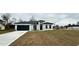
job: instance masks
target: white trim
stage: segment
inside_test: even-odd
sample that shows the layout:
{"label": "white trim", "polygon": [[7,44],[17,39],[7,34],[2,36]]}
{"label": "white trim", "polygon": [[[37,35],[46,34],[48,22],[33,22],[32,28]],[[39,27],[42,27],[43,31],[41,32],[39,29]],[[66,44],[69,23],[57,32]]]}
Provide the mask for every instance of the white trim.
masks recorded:
{"label": "white trim", "polygon": [[17,32],[17,25],[15,25],[15,29]]}
{"label": "white trim", "polygon": [[32,25],[30,24],[14,24],[17,25]]}

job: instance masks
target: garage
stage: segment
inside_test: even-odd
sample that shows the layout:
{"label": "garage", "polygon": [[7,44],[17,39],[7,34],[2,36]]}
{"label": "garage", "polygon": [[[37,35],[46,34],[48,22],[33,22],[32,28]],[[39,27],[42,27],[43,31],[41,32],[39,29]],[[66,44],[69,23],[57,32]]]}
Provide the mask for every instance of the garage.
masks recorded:
{"label": "garage", "polygon": [[29,31],[29,25],[17,25],[17,30],[22,31],[22,30],[27,31],[25,30]]}

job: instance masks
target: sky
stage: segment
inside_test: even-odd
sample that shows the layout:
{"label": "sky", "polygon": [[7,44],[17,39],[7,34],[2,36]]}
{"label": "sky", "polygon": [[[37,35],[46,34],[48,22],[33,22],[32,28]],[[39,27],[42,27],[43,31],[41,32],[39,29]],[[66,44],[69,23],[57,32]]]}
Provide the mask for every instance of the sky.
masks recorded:
{"label": "sky", "polygon": [[[21,20],[26,21],[31,20],[29,19],[33,16],[36,20],[46,20],[44,21],[55,23],[57,25],[63,26],[69,24],[76,24],[79,20],[79,13],[10,13],[11,15],[11,19],[14,18],[16,18],[16,21],[19,21],[19,19],[23,19]],[[2,14],[3,13],[0,14],[1,16]],[[14,21],[15,21],[15,20],[14,19]]]}

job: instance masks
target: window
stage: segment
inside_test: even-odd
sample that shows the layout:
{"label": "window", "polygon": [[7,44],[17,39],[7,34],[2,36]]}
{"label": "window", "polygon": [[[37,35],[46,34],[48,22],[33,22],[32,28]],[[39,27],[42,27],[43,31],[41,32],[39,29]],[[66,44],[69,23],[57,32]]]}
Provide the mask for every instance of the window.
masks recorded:
{"label": "window", "polygon": [[46,30],[48,28],[46,24]]}
{"label": "window", "polygon": [[51,25],[49,25],[50,30],[51,29]]}

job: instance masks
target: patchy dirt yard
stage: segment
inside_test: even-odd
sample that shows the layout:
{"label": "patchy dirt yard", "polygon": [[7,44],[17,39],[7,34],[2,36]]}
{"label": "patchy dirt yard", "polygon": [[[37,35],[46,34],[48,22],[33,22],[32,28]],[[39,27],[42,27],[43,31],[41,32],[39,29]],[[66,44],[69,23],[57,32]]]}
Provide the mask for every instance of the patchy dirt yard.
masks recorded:
{"label": "patchy dirt yard", "polygon": [[77,30],[51,30],[49,31],[41,31],[29,32],[25,34],[11,44],[9,45],[12,46],[74,46],[79,45],[79,31]]}

